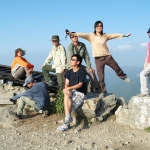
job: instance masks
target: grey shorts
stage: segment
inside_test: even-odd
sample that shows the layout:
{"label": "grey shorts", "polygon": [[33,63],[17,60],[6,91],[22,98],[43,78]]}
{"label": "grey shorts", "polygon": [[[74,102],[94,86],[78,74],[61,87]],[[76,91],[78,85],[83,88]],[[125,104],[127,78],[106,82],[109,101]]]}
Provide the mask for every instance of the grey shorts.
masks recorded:
{"label": "grey shorts", "polygon": [[71,93],[72,106],[71,111],[75,111],[84,101],[86,98],[85,94],[82,93],[75,90],[72,90]]}

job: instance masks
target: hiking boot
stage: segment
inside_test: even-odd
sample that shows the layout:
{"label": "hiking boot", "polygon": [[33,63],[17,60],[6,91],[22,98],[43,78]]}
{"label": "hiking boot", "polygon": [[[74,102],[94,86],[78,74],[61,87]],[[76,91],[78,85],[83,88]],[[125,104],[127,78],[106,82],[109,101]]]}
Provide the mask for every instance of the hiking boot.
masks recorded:
{"label": "hiking boot", "polygon": [[18,119],[22,119],[22,115],[18,115],[16,112],[15,117]]}
{"label": "hiking boot", "polygon": [[46,81],[45,83],[49,86],[53,86],[53,85],[52,81]]}
{"label": "hiking boot", "polygon": [[125,78],[125,82],[129,83],[130,82],[130,78]]}
{"label": "hiking boot", "polygon": [[99,98],[104,98],[105,97],[105,93],[100,93],[99,96]]}
{"label": "hiking boot", "polygon": [[42,116],[43,118],[49,115],[49,111],[47,110],[46,110],[42,112],[43,115]]}
{"label": "hiking boot", "polygon": [[65,131],[70,129],[70,125],[68,124],[64,124],[56,129],[58,130],[56,131]]}
{"label": "hiking boot", "polygon": [[73,121],[72,117],[70,116],[66,116],[64,122],[64,124],[68,124]]}
{"label": "hiking boot", "polygon": [[141,93],[138,95],[136,96],[140,97],[149,97],[149,94],[145,94]]}

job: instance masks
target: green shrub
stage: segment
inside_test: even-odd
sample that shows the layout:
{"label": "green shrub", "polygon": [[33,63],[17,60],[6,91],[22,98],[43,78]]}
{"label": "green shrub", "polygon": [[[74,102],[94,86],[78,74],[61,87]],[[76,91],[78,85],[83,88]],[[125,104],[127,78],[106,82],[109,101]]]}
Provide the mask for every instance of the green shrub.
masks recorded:
{"label": "green shrub", "polygon": [[150,132],[150,127],[146,128],[145,127],[145,131]]}
{"label": "green shrub", "polygon": [[64,95],[62,91],[63,90],[58,90],[58,94],[57,92],[55,103],[54,101],[53,113],[64,114]]}

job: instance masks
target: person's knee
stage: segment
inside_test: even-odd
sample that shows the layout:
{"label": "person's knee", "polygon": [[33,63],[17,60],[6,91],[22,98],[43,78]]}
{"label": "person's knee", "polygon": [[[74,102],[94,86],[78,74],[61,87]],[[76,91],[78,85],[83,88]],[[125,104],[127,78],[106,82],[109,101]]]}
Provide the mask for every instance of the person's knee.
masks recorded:
{"label": "person's knee", "polygon": [[17,101],[18,104],[24,103],[24,96],[21,96]]}
{"label": "person's knee", "polygon": [[99,79],[100,82],[103,82],[104,80],[103,76],[102,78],[101,76]]}
{"label": "person's knee", "polygon": [[66,101],[70,100],[70,94],[68,94],[64,93],[64,101]]}
{"label": "person's knee", "polygon": [[140,77],[143,77],[144,76],[144,72],[143,70],[140,74]]}

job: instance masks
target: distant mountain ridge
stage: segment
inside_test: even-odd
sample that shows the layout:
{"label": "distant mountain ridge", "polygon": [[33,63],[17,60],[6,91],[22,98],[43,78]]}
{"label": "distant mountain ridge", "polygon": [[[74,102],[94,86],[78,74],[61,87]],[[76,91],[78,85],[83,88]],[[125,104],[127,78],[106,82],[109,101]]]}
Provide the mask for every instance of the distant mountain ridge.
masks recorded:
{"label": "distant mountain ridge", "polygon": [[140,93],[140,76],[139,78],[140,72],[144,69],[141,67],[133,66],[129,67],[131,66],[125,66],[120,68],[122,68],[122,69],[127,75],[131,80],[131,82],[130,83],[126,83],[125,81],[120,79],[112,69],[108,67],[106,68],[105,69],[105,79],[107,91],[109,93],[113,93],[115,94],[117,98],[123,97],[127,102],[131,99],[131,97],[136,95]]}

